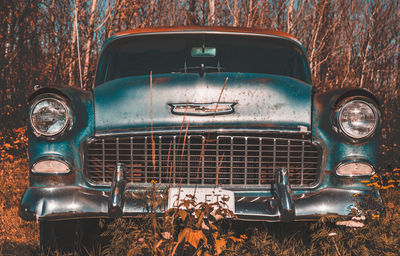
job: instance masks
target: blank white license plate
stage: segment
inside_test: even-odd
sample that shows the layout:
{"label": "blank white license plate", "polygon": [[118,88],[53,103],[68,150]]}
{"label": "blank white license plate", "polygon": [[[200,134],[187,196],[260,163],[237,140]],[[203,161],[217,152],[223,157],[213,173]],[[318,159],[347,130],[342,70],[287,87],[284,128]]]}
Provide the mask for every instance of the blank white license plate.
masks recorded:
{"label": "blank white license plate", "polygon": [[232,191],[226,190],[219,188],[181,188],[173,187],[169,189],[168,202],[168,208],[177,208],[180,203],[184,200],[188,200],[192,199],[186,195],[194,195],[196,203],[206,202],[207,203],[222,202],[224,197],[226,205],[220,204],[225,208],[227,208],[235,213],[234,192]]}

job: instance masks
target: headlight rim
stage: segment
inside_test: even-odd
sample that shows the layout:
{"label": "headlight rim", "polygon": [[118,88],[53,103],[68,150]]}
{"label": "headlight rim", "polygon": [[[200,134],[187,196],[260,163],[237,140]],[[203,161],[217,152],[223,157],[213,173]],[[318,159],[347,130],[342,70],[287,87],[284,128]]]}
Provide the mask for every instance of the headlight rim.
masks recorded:
{"label": "headlight rim", "polygon": [[[74,119],[73,111],[70,103],[68,98],[62,96],[57,94],[51,93],[45,93],[37,96],[33,99],[30,105],[29,110],[29,124],[35,136],[39,138],[45,138],[51,140],[61,137],[63,135],[73,127]],[[47,99],[54,100],[63,106],[66,110],[67,115],[66,117],[66,121],[62,128],[56,133],[47,133],[42,132],[36,128],[32,121],[32,117],[33,111],[38,104]]]}
{"label": "headlight rim", "polygon": [[[336,129],[337,133],[338,133],[343,137],[353,142],[362,142],[369,139],[375,135],[380,125],[381,121],[381,116],[380,111],[375,101],[367,97],[363,96],[353,96],[344,99],[336,105],[335,115],[334,122]],[[343,110],[346,105],[350,103],[355,101],[359,101],[369,106],[376,117],[374,129],[373,129],[366,135],[362,137],[354,137],[347,132],[343,127],[340,121],[340,117]]]}

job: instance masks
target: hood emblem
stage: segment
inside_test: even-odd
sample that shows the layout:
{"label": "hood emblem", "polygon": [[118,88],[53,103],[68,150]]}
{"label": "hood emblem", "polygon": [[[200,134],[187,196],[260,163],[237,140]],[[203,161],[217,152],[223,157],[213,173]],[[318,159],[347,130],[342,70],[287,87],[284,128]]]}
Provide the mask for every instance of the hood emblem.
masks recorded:
{"label": "hood emblem", "polygon": [[223,102],[219,103],[213,102],[215,103],[175,103],[167,104],[171,107],[171,111],[173,114],[180,115],[184,115],[186,112],[186,116],[187,115],[208,116],[216,114],[217,115],[229,114],[234,112],[234,108],[232,107],[237,103],[229,103]]}

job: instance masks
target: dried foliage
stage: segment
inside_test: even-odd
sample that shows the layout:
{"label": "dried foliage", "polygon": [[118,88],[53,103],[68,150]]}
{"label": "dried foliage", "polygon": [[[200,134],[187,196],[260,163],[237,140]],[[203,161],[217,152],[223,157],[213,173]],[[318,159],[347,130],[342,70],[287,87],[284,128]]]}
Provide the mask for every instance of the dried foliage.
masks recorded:
{"label": "dried foliage", "polygon": [[[134,219],[117,219],[112,222],[101,221],[101,225],[107,229],[102,235],[110,240],[101,248],[77,248],[82,252],[93,255],[171,255],[175,250],[175,255],[365,255],[397,255],[400,251],[400,188],[385,185],[390,179],[383,174],[372,178],[370,182],[377,180],[383,184],[379,189],[382,195],[383,202],[377,202],[367,197],[365,203],[359,206],[359,210],[353,212],[353,216],[359,216],[353,221],[346,217],[327,216],[314,223],[244,223],[221,217],[228,217],[232,214],[222,208],[223,204],[210,204],[198,203],[192,198],[183,201],[177,209],[171,209],[162,215],[159,210],[165,202],[162,196],[167,192],[161,190],[154,181],[152,189],[139,191],[131,195],[137,199],[141,199],[143,206],[147,206],[148,214],[141,215]],[[24,190],[28,184],[27,171],[27,160],[17,159],[0,163],[2,170],[0,177],[1,192],[0,197],[1,206],[0,235],[0,254],[27,255],[63,255],[58,251],[50,253],[41,251],[38,245],[38,223],[23,222],[17,215],[17,206]],[[210,209],[215,207],[217,211]]]}
{"label": "dried foliage", "polygon": [[28,165],[26,160],[22,159],[17,159],[14,161],[0,161],[0,202],[1,206],[0,211],[0,255],[9,253],[12,255],[30,255],[37,249],[39,237],[37,223],[26,222],[20,219],[18,215],[18,205],[23,192],[28,185]]}
{"label": "dried foliage", "polygon": [[0,129],[0,162],[9,161],[13,161],[15,156],[21,156],[26,152],[28,140],[26,136],[26,127],[22,127],[9,130],[4,130],[4,135]]}
{"label": "dried foliage", "polygon": [[[232,249],[228,250],[224,255],[339,255],[398,255],[400,251],[400,207],[398,206],[400,191],[390,188],[389,191],[383,191],[384,204],[379,204],[379,216],[376,208],[370,208],[371,204],[377,205],[378,202],[372,202],[367,200],[365,204],[359,206],[359,210],[354,212],[353,220],[346,220],[349,218],[336,216],[327,216],[314,223],[268,224],[261,225],[247,230],[249,238],[246,242],[237,245]],[[364,224],[360,227],[356,227],[352,223],[359,223]],[[348,225],[340,225],[346,221]]]}
{"label": "dried foliage", "polygon": [[[295,0],[282,1],[228,0],[179,1],[171,0],[132,1],[118,0],[102,1],[90,0],[60,1],[40,0],[12,1],[0,0],[0,146],[1,253],[18,255],[39,254],[37,224],[24,222],[17,217],[17,204],[28,181],[27,172],[29,164],[18,156],[24,156],[27,141],[24,128],[17,128],[25,124],[27,98],[36,84],[43,86],[80,86],[77,39],[81,53],[83,87],[89,89],[92,83],[99,50],[102,44],[112,33],[130,28],[181,25],[205,25],[254,27],[281,30],[293,34],[304,44],[310,59],[314,84],[320,91],[348,86],[365,88],[373,92],[381,102],[383,118],[380,173],[365,182],[370,186],[380,190],[383,196],[383,204],[380,211],[364,206],[365,224],[358,229],[335,224],[345,220],[335,217],[327,217],[314,224],[265,224],[239,231],[223,228],[225,224],[216,221],[209,205],[198,205],[191,199],[181,209],[168,211],[163,218],[158,218],[157,208],[163,203],[159,193],[155,193],[156,183],[151,191],[143,191],[134,195],[142,199],[150,213],[133,220],[118,219],[108,225],[108,235],[113,238],[102,254],[131,255],[169,255],[175,250],[176,254],[247,255],[398,255],[400,251],[400,207],[400,175],[398,169],[400,165],[399,83],[400,69],[400,1],[382,0],[367,1]],[[74,26],[75,18],[78,22],[79,30]]]}
{"label": "dried foliage", "polygon": [[205,203],[197,203],[194,196],[190,196],[186,199],[181,201],[176,208],[169,209],[163,214],[161,214],[161,209],[166,202],[162,198],[166,198],[167,190],[160,192],[160,188],[154,180],[152,189],[135,192],[130,196],[139,201],[147,210],[146,214],[141,215],[134,219],[117,219],[109,224],[107,230],[102,236],[111,236],[111,243],[104,251],[105,255],[222,255],[226,248],[236,243],[244,242],[246,236],[242,234],[240,237],[236,237],[230,232],[224,232],[221,225],[226,224],[234,214],[226,208],[225,200],[211,204]]}

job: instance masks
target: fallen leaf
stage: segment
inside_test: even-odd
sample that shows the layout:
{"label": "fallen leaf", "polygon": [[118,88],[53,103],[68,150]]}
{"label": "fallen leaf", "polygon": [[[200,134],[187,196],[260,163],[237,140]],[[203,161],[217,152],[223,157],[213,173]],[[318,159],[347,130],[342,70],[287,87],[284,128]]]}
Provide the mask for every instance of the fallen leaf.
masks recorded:
{"label": "fallen leaf", "polygon": [[215,239],[215,248],[217,252],[217,255],[221,254],[223,251],[226,245],[226,243],[225,239],[221,238],[222,239]]}

